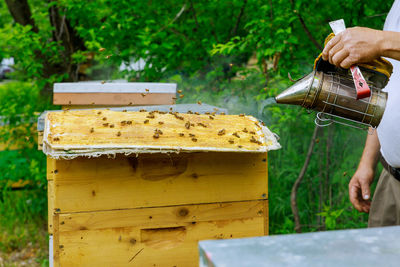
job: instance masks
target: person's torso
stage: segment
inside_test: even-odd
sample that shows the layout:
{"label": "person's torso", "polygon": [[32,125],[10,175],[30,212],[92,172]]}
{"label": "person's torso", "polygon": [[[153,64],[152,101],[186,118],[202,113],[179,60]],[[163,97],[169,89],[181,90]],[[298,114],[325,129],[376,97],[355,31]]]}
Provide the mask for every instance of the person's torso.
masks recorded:
{"label": "person's torso", "polygon": [[[385,111],[380,124],[377,130],[378,132],[378,136],[381,146],[381,152],[383,156],[390,165],[397,168],[400,168],[400,61],[389,59],[393,66],[393,72],[387,85],[384,90],[388,92],[388,99]],[[400,0],[396,0],[393,5],[388,15],[385,23],[384,30],[400,32]]]}

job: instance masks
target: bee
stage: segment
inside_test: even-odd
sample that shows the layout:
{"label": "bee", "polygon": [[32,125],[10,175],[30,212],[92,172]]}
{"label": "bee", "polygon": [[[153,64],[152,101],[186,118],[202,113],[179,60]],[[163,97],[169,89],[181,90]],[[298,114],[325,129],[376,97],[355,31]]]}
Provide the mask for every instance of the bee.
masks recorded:
{"label": "bee", "polygon": [[123,110],[121,111],[123,112],[127,112],[127,110],[125,109]]}
{"label": "bee", "polygon": [[150,116],[151,115],[155,113],[157,111],[152,110],[154,111],[149,111]]}
{"label": "bee", "polygon": [[121,136],[121,132],[119,130],[116,135],[119,136]]}
{"label": "bee", "polygon": [[253,135],[257,134],[253,131],[248,132]]}
{"label": "bee", "polygon": [[98,116],[99,115],[103,113],[100,111],[97,112]]}
{"label": "bee", "polygon": [[94,128],[91,128],[90,131],[90,133],[93,133],[94,132]]}
{"label": "bee", "polygon": [[68,104],[71,105],[72,103],[73,102],[69,101]]}
{"label": "bee", "polygon": [[106,48],[99,48],[99,52],[103,52],[106,51]]}
{"label": "bee", "polygon": [[215,110],[214,112],[211,113],[211,115],[215,116],[216,114]]}
{"label": "bee", "polygon": [[59,137],[55,137],[54,136],[53,141],[60,141],[60,138]]}
{"label": "bee", "polygon": [[188,112],[187,110],[187,114],[193,114],[193,112],[189,110]]}
{"label": "bee", "polygon": [[184,117],[180,116],[176,114],[174,114],[176,118],[180,120],[184,120]]}
{"label": "bee", "polygon": [[264,122],[262,120],[261,123],[263,126],[266,126]]}
{"label": "bee", "polygon": [[253,135],[250,140],[250,142],[259,144],[260,146],[261,142],[255,139]]}
{"label": "bee", "polygon": [[105,127],[108,127],[109,123],[103,123],[104,128]]}
{"label": "bee", "polygon": [[197,138],[192,137],[194,138],[190,139],[194,142],[197,142]]}
{"label": "bee", "polygon": [[182,90],[180,90],[176,91],[180,94],[182,93]]}
{"label": "bee", "polygon": [[214,111],[218,111],[220,109],[216,108],[213,108]]}
{"label": "bee", "polygon": [[174,108],[170,107],[169,110],[172,111],[173,109]]}
{"label": "bee", "polygon": [[120,122],[121,126],[125,126],[127,122],[126,121],[122,121]]}
{"label": "bee", "polygon": [[191,123],[189,121],[185,123],[185,127],[186,129],[190,129]]}
{"label": "bee", "polygon": [[184,96],[185,95],[181,94],[178,96],[182,99]]}
{"label": "bee", "polygon": [[190,123],[190,126],[194,127],[196,125],[194,123]]}
{"label": "bee", "polygon": [[214,117],[210,115],[209,118],[212,120],[214,120]]}
{"label": "bee", "polygon": [[105,117],[103,117],[102,120],[105,121],[108,119]]}
{"label": "bee", "polygon": [[140,109],[139,112],[146,112],[146,110],[144,109]]}
{"label": "bee", "polygon": [[239,117],[244,117],[246,115],[242,113],[243,114],[239,114]]}
{"label": "bee", "polygon": [[238,148],[242,148],[243,146],[242,145],[238,145]]}
{"label": "bee", "polygon": [[92,102],[91,105],[95,105],[95,102]]}
{"label": "bee", "polygon": [[149,115],[145,117],[147,118],[154,119],[155,118],[154,114],[149,114]]}
{"label": "bee", "polygon": [[159,138],[159,134],[158,133],[154,133],[153,137],[154,139],[158,139]]}
{"label": "bee", "polygon": [[159,121],[159,122],[157,123],[161,125],[165,123],[163,121]]}
{"label": "bee", "polygon": [[220,115],[225,115],[225,112],[221,112]]}
{"label": "bee", "polygon": [[162,114],[166,114],[168,112],[160,111],[157,113]]}
{"label": "bee", "polygon": [[157,133],[161,135],[164,133],[160,130],[158,129],[155,129],[155,133]]}
{"label": "bee", "polygon": [[141,93],[142,97],[145,97],[147,95],[145,93]]}
{"label": "bee", "polygon": [[237,132],[234,132],[232,135],[238,138],[240,138],[240,137]]}
{"label": "bee", "polygon": [[247,127],[246,129],[245,127],[242,131],[245,133],[248,133]]}
{"label": "bee", "polygon": [[133,103],[131,102],[129,102],[128,105],[133,105]]}
{"label": "bee", "polygon": [[257,127],[261,129],[262,128],[258,123],[254,123]]}
{"label": "bee", "polygon": [[199,112],[195,112],[195,115],[200,115]]}
{"label": "bee", "polygon": [[199,100],[197,103],[197,104],[202,105],[202,102]]}
{"label": "bee", "polygon": [[146,92],[149,92],[149,89],[145,89]]}
{"label": "bee", "polygon": [[127,121],[126,124],[128,125],[132,125],[132,121]]}
{"label": "bee", "polygon": [[176,100],[178,98],[176,97],[172,97],[173,100]]}
{"label": "bee", "polygon": [[184,133],[179,133],[179,136],[182,137],[184,136]]}
{"label": "bee", "polygon": [[218,133],[219,136],[221,136],[225,134],[226,132],[226,130],[225,129],[221,129]]}
{"label": "bee", "polygon": [[110,128],[114,128],[114,124],[110,124],[109,126]]}
{"label": "bee", "polygon": [[189,133],[190,138],[191,137],[195,137],[195,134]]}
{"label": "bee", "polygon": [[147,120],[144,121],[144,124],[148,124],[149,122],[148,118]]}
{"label": "bee", "polygon": [[234,140],[231,139],[227,141],[231,144],[234,144]]}
{"label": "bee", "polygon": [[201,127],[207,128],[207,125],[206,125],[202,123],[197,123],[198,126],[203,126]]}
{"label": "bee", "polygon": [[210,112],[206,112],[203,114],[210,115]]}

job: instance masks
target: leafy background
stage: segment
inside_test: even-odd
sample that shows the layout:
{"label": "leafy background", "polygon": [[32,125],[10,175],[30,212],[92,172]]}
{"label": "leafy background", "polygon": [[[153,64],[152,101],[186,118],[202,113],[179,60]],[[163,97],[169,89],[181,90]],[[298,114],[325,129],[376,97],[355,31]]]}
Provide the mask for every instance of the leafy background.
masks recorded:
{"label": "leafy background", "polygon": [[[210,0],[206,1],[178,0],[119,1],[105,0],[27,0],[0,2],[0,58],[14,57],[16,70],[10,77],[13,81],[0,84],[1,141],[4,145],[0,155],[0,265],[20,266],[17,260],[32,259],[31,265],[46,265],[47,238],[46,229],[47,211],[45,165],[45,156],[37,149],[35,127],[36,119],[42,110],[59,108],[51,105],[51,91],[53,82],[68,81],[126,79],[130,81],[176,82],[185,96],[177,103],[192,103],[200,101],[229,109],[229,113],[242,113],[251,114],[265,121],[269,128],[280,136],[281,150],[269,152],[270,234],[294,233],[293,217],[290,205],[290,192],[303,164],[314,127],[314,114],[297,107],[275,105],[271,98],[290,85],[288,73],[296,79],[311,72],[314,58],[320,53],[324,39],[330,32],[328,21],[344,18],[348,27],[361,26],[381,29],[393,1],[353,0],[340,1],[268,0]],[[366,227],[367,216],[354,210],[348,201],[347,184],[357,166],[367,132],[334,125],[319,132],[311,161],[297,195],[302,231],[314,231]],[[24,9],[31,11],[26,20],[18,20],[9,13],[15,2],[23,3]],[[30,182],[25,190],[13,191],[9,183],[20,180]],[[142,62],[140,69],[131,69],[130,64],[138,61]]]}

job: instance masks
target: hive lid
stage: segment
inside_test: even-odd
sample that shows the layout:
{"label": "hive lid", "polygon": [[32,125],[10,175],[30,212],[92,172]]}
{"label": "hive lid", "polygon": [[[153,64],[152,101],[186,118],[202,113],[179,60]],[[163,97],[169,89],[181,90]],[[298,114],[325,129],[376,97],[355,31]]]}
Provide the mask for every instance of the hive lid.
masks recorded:
{"label": "hive lid", "polygon": [[157,111],[145,112],[102,110],[91,109],[57,112],[47,112],[45,120],[43,151],[51,157],[68,159],[80,156],[94,157],[104,155],[150,153],[192,152],[207,151],[236,152],[265,152],[272,149],[281,148],[273,133],[252,116],[236,115],[189,114]]}

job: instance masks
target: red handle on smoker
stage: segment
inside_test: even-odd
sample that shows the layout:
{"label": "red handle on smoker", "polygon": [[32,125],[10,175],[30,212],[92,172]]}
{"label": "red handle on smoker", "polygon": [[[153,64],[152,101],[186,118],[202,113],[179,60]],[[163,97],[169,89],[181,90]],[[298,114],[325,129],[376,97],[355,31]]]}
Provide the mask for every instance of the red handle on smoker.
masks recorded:
{"label": "red handle on smoker", "polygon": [[368,97],[371,95],[371,91],[360,70],[357,66],[354,65],[350,67],[350,68],[353,78],[354,83],[355,85],[357,98],[356,96],[356,100]]}

